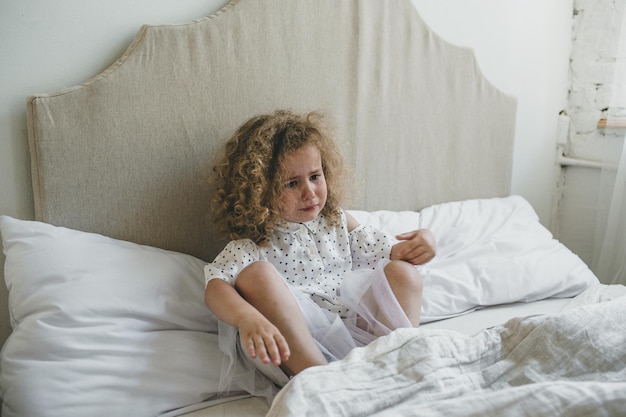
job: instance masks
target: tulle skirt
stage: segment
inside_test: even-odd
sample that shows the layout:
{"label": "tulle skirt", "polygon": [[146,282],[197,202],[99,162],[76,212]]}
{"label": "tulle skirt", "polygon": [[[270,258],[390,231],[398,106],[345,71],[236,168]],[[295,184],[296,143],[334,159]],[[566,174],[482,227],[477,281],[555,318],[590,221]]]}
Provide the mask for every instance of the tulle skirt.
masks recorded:
{"label": "tulle skirt", "polygon": [[[339,291],[343,303],[348,309],[346,316],[342,317],[318,306],[307,294],[292,288],[292,293],[298,302],[309,329],[318,346],[329,362],[341,359],[356,347],[363,346],[397,328],[411,327],[411,323],[393,294],[384,273],[384,268],[389,261],[382,259],[374,269],[362,269],[349,272],[344,278]],[[279,367],[263,364],[258,360],[252,360],[242,348],[237,329],[220,321],[218,331],[219,348],[227,357],[222,366],[219,384],[220,393],[244,391],[253,395],[266,397],[270,402],[279,388],[289,380]]]}

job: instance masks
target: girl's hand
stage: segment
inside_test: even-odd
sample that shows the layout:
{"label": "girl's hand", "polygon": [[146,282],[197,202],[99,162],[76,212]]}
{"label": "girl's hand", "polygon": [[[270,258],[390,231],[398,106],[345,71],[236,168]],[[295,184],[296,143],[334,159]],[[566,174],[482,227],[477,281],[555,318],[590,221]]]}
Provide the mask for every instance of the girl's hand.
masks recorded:
{"label": "girl's hand", "polygon": [[426,263],[433,259],[436,253],[436,242],[434,234],[429,229],[420,229],[414,231],[401,234],[395,237],[401,242],[396,243],[392,248],[390,256],[390,260],[403,260],[414,265],[421,265]]}
{"label": "girl's hand", "polygon": [[285,339],[277,328],[262,315],[258,315],[248,316],[244,317],[239,324],[239,331],[242,344],[245,348],[249,356],[253,359],[257,357],[265,364],[272,363],[277,366],[289,359],[290,353],[288,345]]}

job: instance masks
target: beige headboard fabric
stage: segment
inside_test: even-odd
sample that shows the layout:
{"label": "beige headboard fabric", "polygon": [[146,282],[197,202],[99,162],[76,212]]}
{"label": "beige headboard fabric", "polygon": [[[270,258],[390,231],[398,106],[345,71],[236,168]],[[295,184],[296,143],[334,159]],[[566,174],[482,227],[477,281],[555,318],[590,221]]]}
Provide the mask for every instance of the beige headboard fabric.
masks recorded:
{"label": "beige headboard fabric", "polygon": [[515,100],[495,88],[483,77],[471,50],[448,45],[425,25],[409,0],[234,0],[216,14],[184,25],[143,26],[124,55],[107,70],[80,86],[58,92],[28,98],[28,123],[37,220],[188,253],[210,261],[224,243],[214,240],[207,204],[211,194],[206,182],[216,151],[237,126],[253,115],[286,107],[297,111],[320,110],[328,114],[357,185],[355,196],[345,207],[361,209],[416,210],[435,203],[472,198],[503,196],[509,194],[516,105]]}

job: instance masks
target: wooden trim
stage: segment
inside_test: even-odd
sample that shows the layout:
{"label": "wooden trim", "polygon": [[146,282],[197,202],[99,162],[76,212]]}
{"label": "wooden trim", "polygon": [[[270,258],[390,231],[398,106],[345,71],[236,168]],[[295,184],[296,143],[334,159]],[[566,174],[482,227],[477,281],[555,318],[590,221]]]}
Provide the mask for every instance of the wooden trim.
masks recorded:
{"label": "wooden trim", "polygon": [[597,126],[598,129],[626,129],[626,118],[603,118],[598,121]]}

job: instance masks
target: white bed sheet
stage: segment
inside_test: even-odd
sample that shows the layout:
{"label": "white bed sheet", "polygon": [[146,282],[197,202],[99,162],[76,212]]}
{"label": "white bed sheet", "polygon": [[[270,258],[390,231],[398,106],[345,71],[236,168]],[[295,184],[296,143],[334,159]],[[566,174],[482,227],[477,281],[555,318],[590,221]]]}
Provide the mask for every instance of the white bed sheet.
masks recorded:
{"label": "white bed sheet", "polygon": [[180,414],[180,416],[189,417],[264,417],[269,410],[269,406],[263,398],[257,397],[249,397],[226,402],[184,414]]}
{"label": "white bed sheet", "polygon": [[452,330],[471,335],[490,327],[504,323],[510,319],[515,317],[519,317],[560,312],[567,304],[571,302],[572,298],[551,298],[543,300],[527,303],[513,303],[486,307],[467,314],[444,320],[423,324],[423,328]]}

